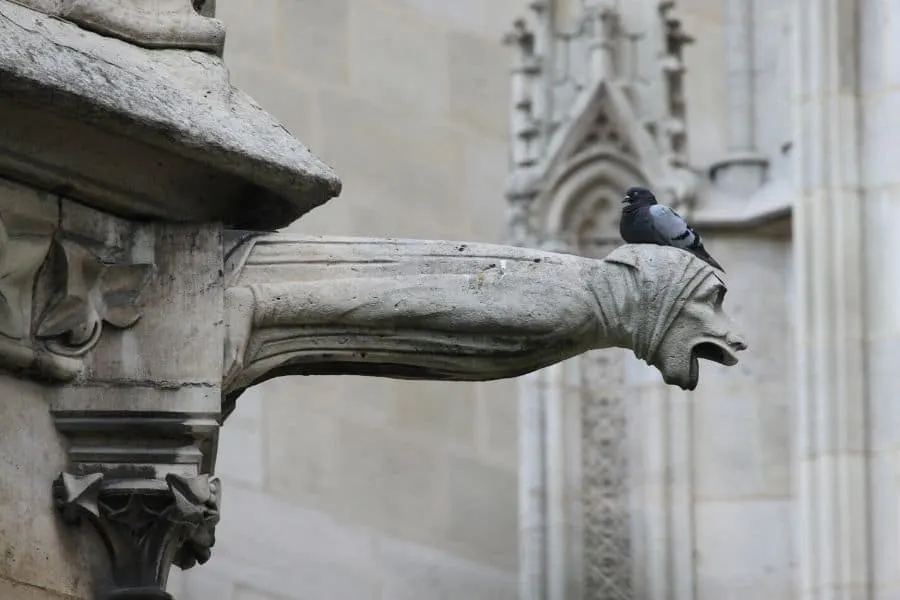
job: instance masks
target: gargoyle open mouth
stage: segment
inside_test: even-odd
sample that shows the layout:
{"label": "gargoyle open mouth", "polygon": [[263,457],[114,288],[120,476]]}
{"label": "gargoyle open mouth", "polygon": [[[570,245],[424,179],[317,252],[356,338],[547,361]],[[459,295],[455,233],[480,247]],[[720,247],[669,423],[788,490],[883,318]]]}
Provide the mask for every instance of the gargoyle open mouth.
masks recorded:
{"label": "gargoyle open mouth", "polygon": [[736,352],[741,351],[746,349],[746,344],[742,341],[731,344],[727,344],[716,340],[706,339],[694,345],[691,350],[690,357],[690,365],[688,381],[685,389],[690,390],[694,390],[698,384],[699,378],[699,359],[705,359],[726,366],[732,366],[738,363],[738,359]]}

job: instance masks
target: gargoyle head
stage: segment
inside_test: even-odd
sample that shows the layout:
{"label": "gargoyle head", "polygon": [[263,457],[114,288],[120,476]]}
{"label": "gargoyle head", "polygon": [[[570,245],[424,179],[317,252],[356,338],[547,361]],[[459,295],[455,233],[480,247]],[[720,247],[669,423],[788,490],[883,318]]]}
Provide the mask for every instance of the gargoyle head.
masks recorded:
{"label": "gargoyle head", "polygon": [[711,267],[687,252],[673,248],[651,245],[625,245],[612,252],[604,261],[624,268],[613,275],[610,291],[618,289],[617,304],[621,307],[616,318],[622,321],[621,329],[638,357],[659,369],[666,383],[688,390],[696,389],[699,379],[699,358],[730,366],[738,362],[737,353],[746,349],[747,345],[732,321],[724,312],[722,306],[727,289],[719,274]]}

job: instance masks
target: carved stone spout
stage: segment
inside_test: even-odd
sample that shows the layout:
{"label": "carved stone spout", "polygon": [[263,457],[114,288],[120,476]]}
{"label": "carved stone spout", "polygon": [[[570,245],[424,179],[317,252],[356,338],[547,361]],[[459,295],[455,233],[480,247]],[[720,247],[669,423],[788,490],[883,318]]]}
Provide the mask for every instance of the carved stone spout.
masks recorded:
{"label": "carved stone spout", "polygon": [[453,380],[488,380],[518,376],[593,349],[621,346],[660,370],[666,383],[693,390],[699,381],[699,357],[730,366],[747,346],[721,308],[727,287],[713,269],[683,251],[656,246],[622,246],[602,260],[493,245],[407,240],[306,237],[267,235],[238,240],[228,256],[227,321],[225,392],[233,397],[249,386],[275,376],[295,374],[353,374],[412,379]]}

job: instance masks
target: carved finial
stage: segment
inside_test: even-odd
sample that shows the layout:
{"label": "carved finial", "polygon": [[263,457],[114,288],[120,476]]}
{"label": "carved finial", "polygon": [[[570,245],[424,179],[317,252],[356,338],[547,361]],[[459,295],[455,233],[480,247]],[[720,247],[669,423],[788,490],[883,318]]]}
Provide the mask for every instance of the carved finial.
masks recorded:
{"label": "carved finial", "polygon": [[687,166],[687,139],[686,112],[684,92],[684,72],[683,47],[694,40],[683,30],[681,20],[674,14],[675,2],[670,0],[659,3],[659,14],[665,30],[665,53],[661,59],[660,66],[665,76],[665,85],[667,100],[667,115],[661,132],[665,135],[664,143],[668,146],[669,162],[673,167],[682,168]]}
{"label": "carved finial", "polygon": [[526,167],[535,163],[537,159],[537,146],[535,139],[539,132],[534,116],[534,110],[536,79],[541,72],[540,58],[536,54],[536,36],[528,27],[524,19],[517,19],[513,25],[513,30],[504,37],[504,44],[515,46],[518,49],[516,63],[510,74],[511,80],[512,121],[510,128],[511,160],[514,168]]}
{"label": "carved finial", "polygon": [[540,17],[545,14],[549,11],[551,7],[550,0],[533,0],[528,4],[528,8],[533,12]]}
{"label": "carved finial", "polygon": [[525,20],[521,18],[514,20],[512,31],[504,35],[503,42],[506,45],[517,46],[521,57],[533,56],[535,48],[535,37],[533,32],[529,29]]}

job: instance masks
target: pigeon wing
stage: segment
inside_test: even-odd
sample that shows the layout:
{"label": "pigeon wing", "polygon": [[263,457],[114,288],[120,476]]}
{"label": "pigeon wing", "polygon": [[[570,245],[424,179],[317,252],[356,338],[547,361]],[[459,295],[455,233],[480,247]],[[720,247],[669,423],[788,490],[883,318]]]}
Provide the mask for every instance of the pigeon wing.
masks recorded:
{"label": "pigeon wing", "polygon": [[696,239],[696,235],[687,223],[680,215],[670,208],[662,205],[654,205],[649,207],[650,219],[651,224],[657,234],[664,239],[666,244],[684,249],[687,249],[693,245]]}

